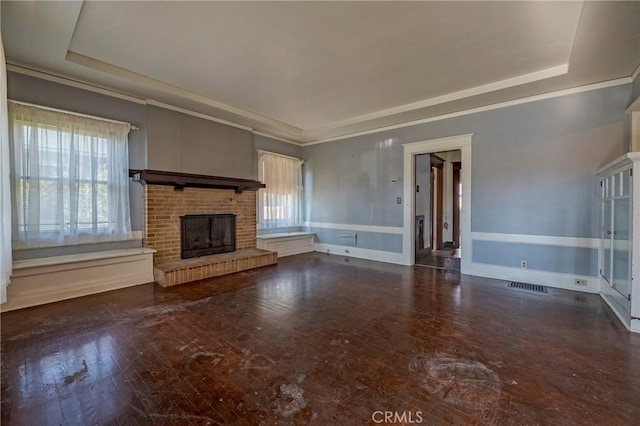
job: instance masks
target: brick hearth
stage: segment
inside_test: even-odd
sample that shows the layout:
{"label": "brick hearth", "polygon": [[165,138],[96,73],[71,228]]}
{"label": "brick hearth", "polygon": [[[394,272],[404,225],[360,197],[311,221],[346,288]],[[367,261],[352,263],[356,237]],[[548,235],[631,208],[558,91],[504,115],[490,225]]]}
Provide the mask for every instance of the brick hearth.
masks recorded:
{"label": "brick hearth", "polygon": [[[144,216],[144,245],[155,249],[154,262],[155,281],[164,286],[178,284],[277,263],[277,253],[256,249],[256,191],[244,191],[239,194],[227,189],[187,187],[177,191],[171,186],[149,184],[144,186],[145,211]],[[191,214],[217,214],[230,213],[236,215],[236,253],[206,256],[195,259],[180,259],[180,216]]]}

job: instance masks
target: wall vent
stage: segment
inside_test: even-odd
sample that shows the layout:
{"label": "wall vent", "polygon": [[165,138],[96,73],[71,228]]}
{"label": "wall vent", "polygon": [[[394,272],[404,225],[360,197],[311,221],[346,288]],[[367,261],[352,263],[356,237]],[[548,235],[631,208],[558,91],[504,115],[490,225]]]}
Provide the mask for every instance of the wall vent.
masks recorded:
{"label": "wall vent", "polygon": [[542,293],[547,293],[547,287],[540,285],[526,283],[516,282],[510,282],[508,287],[515,288],[530,291]]}

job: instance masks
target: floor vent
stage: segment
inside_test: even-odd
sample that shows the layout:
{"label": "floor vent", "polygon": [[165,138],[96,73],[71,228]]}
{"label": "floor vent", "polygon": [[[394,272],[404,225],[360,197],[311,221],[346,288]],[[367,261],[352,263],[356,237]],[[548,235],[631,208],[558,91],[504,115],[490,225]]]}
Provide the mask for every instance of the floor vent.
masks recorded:
{"label": "floor vent", "polygon": [[509,282],[509,287],[530,291],[542,293],[547,293],[547,287],[540,285],[531,284],[518,282]]}

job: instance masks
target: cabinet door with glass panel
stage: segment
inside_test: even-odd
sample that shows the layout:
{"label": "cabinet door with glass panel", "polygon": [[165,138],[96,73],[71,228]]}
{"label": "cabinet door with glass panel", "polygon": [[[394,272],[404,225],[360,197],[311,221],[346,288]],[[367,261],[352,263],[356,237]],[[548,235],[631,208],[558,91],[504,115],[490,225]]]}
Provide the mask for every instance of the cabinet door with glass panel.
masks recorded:
{"label": "cabinet door with glass panel", "polygon": [[601,275],[619,295],[621,299],[628,301],[630,293],[631,255],[631,169],[629,168],[606,177],[601,181],[602,191],[602,264]]}

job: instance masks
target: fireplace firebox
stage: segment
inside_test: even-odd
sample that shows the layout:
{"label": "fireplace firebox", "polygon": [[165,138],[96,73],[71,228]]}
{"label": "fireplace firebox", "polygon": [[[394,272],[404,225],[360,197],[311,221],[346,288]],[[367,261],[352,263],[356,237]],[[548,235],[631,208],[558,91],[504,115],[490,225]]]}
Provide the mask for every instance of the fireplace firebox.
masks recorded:
{"label": "fireplace firebox", "polygon": [[214,254],[232,252],[236,250],[236,237],[235,214],[203,214],[201,215],[189,215],[181,216],[181,258],[183,259]]}

